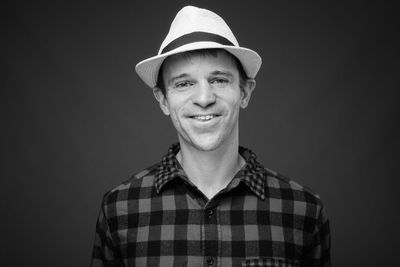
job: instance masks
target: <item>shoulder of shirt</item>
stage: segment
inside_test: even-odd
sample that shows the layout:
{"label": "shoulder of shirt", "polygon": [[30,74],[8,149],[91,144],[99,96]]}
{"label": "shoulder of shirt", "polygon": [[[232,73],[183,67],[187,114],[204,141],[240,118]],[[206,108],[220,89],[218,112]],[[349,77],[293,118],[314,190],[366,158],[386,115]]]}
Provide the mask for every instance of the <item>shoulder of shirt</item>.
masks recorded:
{"label": "shoulder of shirt", "polygon": [[302,192],[318,204],[322,205],[322,203],[319,195],[315,193],[312,189],[306,186],[302,185],[288,177],[274,171],[270,169],[264,167],[265,170],[267,174],[267,184],[272,184],[276,183],[277,184],[281,183],[285,184],[291,189],[295,191]]}
{"label": "shoulder of shirt", "polygon": [[157,170],[160,163],[157,163],[139,172],[134,174],[128,179],[116,186],[111,189],[104,194],[104,199],[106,199],[113,195],[118,194],[121,192],[126,191],[131,188],[134,187],[138,187],[142,186],[142,180],[146,178],[149,178],[150,180],[154,180],[154,175]]}

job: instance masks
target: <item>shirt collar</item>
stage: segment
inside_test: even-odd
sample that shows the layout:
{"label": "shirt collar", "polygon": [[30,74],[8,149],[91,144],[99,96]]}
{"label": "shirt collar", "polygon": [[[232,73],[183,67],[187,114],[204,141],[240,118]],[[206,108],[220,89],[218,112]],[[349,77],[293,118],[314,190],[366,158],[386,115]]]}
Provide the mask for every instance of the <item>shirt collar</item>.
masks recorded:
{"label": "shirt collar", "polygon": [[[263,200],[265,199],[265,193],[266,171],[264,167],[256,160],[256,155],[249,149],[239,146],[239,152],[241,156],[246,160],[246,164],[236,175],[234,179],[238,179],[249,187],[253,193]],[[170,181],[178,177],[186,177],[184,171],[176,158],[176,154],[180,151],[180,147],[179,143],[174,143],[169,149],[167,154],[163,157],[161,162],[159,165],[155,174],[155,187],[158,194],[161,191],[164,185],[165,185]]]}

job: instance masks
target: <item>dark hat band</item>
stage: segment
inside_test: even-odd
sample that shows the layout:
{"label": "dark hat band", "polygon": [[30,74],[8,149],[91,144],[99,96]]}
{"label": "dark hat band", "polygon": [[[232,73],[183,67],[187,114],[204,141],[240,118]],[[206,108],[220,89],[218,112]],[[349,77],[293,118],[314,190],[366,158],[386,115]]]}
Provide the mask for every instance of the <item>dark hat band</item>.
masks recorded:
{"label": "dark hat band", "polygon": [[187,34],[183,35],[169,43],[161,52],[161,54],[163,54],[179,47],[190,43],[206,41],[210,41],[218,43],[222,45],[234,46],[234,44],[226,38],[216,34],[205,32],[194,32]]}

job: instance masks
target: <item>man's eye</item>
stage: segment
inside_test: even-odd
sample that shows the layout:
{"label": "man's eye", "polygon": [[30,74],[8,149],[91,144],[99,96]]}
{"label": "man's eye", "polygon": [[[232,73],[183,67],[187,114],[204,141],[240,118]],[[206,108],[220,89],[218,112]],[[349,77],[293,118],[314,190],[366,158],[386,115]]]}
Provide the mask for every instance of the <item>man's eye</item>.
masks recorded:
{"label": "man's eye", "polygon": [[193,83],[188,81],[181,81],[183,82],[179,82],[174,86],[178,88],[183,88],[188,87],[192,85],[193,85]]}
{"label": "man's eye", "polygon": [[221,78],[217,78],[210,81],[212,82],[210,83],[215,84],[223,84],[228,83],[228,80],[226,79]]}

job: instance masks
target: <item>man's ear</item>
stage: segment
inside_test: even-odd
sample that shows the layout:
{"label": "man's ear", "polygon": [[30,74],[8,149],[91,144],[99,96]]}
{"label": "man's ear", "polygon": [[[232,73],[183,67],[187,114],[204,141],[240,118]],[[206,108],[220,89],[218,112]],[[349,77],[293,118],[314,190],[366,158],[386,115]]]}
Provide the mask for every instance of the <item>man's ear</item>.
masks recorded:
{"label": "man's ear", "polygon": [[165,115],[169,116],[170,114],[170,113],[167,100],[166,97],[162,91],[157,87],[155,87],[154,86],[153,91],[154,96],[159,103],[161,109]]}
{"label": "man's ear", "polygon": [[241,107],[244,108],[246,108],[247,107],[251,97],[251,95],[256,85],[256,81],[253,79],[247,79],[245,83],[243,84],[241,89],[242,93]]}

